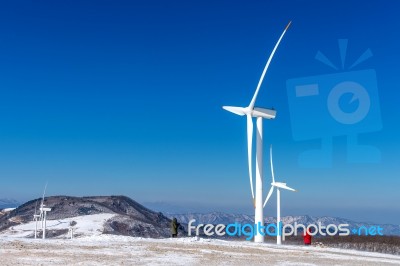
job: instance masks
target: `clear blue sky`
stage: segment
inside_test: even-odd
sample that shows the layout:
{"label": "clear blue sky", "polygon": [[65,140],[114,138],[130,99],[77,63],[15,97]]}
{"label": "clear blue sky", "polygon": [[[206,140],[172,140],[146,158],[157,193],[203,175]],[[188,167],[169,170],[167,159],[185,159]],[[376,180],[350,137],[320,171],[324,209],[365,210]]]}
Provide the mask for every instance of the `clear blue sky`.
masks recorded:
{"label": "clear blue sky", "polygon": [[[282,193],[283,215],[298,214],[339,216],[365,221],[396,223],[400,221],[399,193],[400,147],[399,111],[400,7],[395,1],[189,1],[3,1],[0,6],[0,196],[25,201],[39,196],[48,179],[48,195],[101,195],[124,194],[140,202],[163,202],[183,206],[188,210],[219,210],[251,213],[251,197],[247,174],[245,120],[222,110],[221,105],[248,105],[270,51],[289,20],[294,20],[273,60],[257,101],[257,105],[277,108],[277,120],[264,122],[265,140],[265,180],[270,182],[267,147],[273,143],[276,175],[297,189],[298,193]],[[351,70],[375,69],[383,129],[359,135],[360,143],[377,147],[381,153],[380,163],[349,163],[346,159],[346,135],[333,138],[333,166],[326,168],[307,168],[298,163],[299,154],[309,148],[318,146],[318,140],[294,141],[286,83],[289,79],[340,73],[348,70],[334,70],[313,58],[320,49],[334,64],[341,66],[337,39],[348,39],[347,62],[352,63],[369,47],[374,55]],[[322,114],[313,111],[304,121],[304,128],[324,118]],[[275,215],[275,202],[271,201],[265,215]]]}

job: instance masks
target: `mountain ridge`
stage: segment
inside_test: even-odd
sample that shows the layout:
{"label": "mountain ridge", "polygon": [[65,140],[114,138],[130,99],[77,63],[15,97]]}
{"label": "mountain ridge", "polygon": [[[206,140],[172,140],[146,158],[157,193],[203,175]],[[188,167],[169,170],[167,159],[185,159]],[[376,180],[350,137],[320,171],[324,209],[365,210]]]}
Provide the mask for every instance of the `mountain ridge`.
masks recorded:
{"label": "mountain ridge", "polygon": [[[357,222],[349,219],[337,217],[323,216],[297,215],[299,216],[285,216],[281,217],[282,224],[294,224],[294,223],[307,225],[320,223],[324,226],[331,224],[349,224],[349,228],[358,228],[361,226],[381,226],[385,235],[400,235],[400,225],[388,224],[382,224],[366,222]],[[228,224],[237,222],[243,224],[254,224],[254,218],[252,215],[242,214],[232,214],[221,212],[210,212],[208,213],[183,213],[179,214],[173,213],[166,213],[165,215],[170,218],[176,217],[181,222],[186,224],[192,219],[196,219],[196,224],[202,223],[205,224]],[[276,223],[276,217],[265,217],[265,223],[269,224],[272,223]]]}
{"label": "mountain ridge", "polygon": [[[108,219],[105,224],[103,233],[156,238],[170,237],[170,226],[171,220],[160,212],[156,212],[149,209],[130,198],[125,196],[99,196],[83,197],[61,196],[44,197],[44,205],[52,209],[47,215],[48,220],[53,220],[69,218],[86,215],[106,213],[115,214],[112,218]],[[41,202],[41,197],[27,202],[0,217],[0,232],[13,226],[29,222],[33,220],[33,214],[39,212],[39,206]],[[185,230],[181,229],[182,233]]]}
{"label": "mountain ridge", "polygon": [[7,208],[14,208],[18,207],[21,203],[18,201],[13,199],[7,198],[0,198],[0,210]]}

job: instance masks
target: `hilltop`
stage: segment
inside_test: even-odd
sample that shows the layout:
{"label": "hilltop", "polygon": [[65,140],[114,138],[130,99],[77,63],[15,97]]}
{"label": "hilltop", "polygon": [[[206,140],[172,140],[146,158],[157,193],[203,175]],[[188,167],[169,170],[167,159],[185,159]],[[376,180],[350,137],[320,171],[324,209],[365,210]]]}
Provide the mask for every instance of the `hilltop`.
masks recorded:
{"label": "hilltop", "polygon": [[[170,219],[159,212],[155,212],[147,208],[133,200],[125,196],[104,196],[82,197],[58,196],[44,198],[44,204],[53,210],[47,214],[48,220],[62,220],[68,218],[100,214],[110,214],[103,225],[102,233],[109,234],[115,234],[131,236],[159,238],[168,237],[170,234]],[[38,211],[41,199],[36,199],[27,202],[0,217],[0,231],[6,230],[12,227],[28,223],[32,221],[35,208]],[[63,232],[53,232],[49,231],[49,236],[56,236]]]}

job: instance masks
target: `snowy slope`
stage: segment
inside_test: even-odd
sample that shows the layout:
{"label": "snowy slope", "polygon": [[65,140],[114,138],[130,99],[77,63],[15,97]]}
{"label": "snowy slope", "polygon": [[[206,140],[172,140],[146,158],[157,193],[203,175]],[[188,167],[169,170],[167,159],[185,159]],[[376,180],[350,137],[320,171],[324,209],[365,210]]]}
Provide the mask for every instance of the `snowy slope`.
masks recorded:
{"label": "snowy slope", "polygon": [[[69,228],[70,222],[74,221],[77,223],[74,227],[74,234],[77,236],[84,236],[88,237],[95,236],[102,234],[106,221],[110,219],[116,215],[112,214],[102,213],[104,214],[98,214],[81,216],[62,219],[56,220],[48,220],[47,223],[47,228],[46,226],[48,232],[55,231],[63,231],[64,233],[56,237],[65,239],[67,236],[67,232]],[[0,232],[0,237],[17,238],[22,238],[33,237],[34,233],[35,226],[35,222],[31,220],[31,222],[14,226],[4,231]],[[40,225],[38,222],[38,226],[40,229]]]}
{"label": "snowy slope", "polygon": [[[125,196],[98,196],[82,197],[60,196],[44,197],[44,204],[52,210],[48,214],[48,220],[63,220],[84,215],[105,214],[111,214],[116,215],[107,220],[107,224],[103,230],[111,234],[117,234],[141,237],[166,237],[170,235],[170,226],[171,220],[161,213],[152,211],[135,201]],[[14,226],[32,221],[33,215],[37,209],[37,204],[41,202],[41,198],[26,202],[14,210],[0,216],[0,232]],[[50,232],[49,237],[64,233],[63,232]],[[183,233],[183,228],[178,229]]]}

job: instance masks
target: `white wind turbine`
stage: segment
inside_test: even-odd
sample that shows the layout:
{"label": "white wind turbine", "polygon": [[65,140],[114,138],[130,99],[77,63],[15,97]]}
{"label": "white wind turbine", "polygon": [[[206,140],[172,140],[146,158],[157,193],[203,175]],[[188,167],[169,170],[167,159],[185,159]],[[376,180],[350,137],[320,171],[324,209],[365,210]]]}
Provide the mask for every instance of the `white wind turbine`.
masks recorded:
{"label": "white wind turbine", "polygon": [[263,206],[264,208],[272,194],[275,186],[277,189],[277,231],[278,229],[277,236],[277,244],[281,246],[281,237],[280,226],[279,226],[281,221],[280,202],[280,188],[292,191],[296,191],[296,190],[287,186],[286,183],[279,182],[275,182],[273,166],[272,155],[272,144],[270,147],[270,160],[271,168],[272,180],[271,187],[268,194]]}
{"label": "white wind turbine", "polygon": [[45,194],[47,186],[47,183],[46,183],[42,198],[42,199],[40,207],[40,218],[42,229],[42,238],[45,239],[46,237],[46,228],[47,216],[47,212],[51,211],[51,208],[45,208],[44,201]]}
{"label": "white wind turbine", "polygon": [[[263,179],[262,170],[263,170],[262,163],[262,148],[263,144],[262,135],[262,119],[274,119],[276,115],[276,111],[274,110],[255,107],[255,102],[262,83],[268,68],[278,46],[291,23],[289,22],[277,42],[268,59],[263,71],[252,99],[248,107],[223,106],[223,109],[238,115],[242,116],[246,115],[247,119],[247,131],[248,153],[248,163],[250,184],[254,207],[255,207],[255,224],[259,224],[264,225],[263,219],[262,192],[262,177]],[[257,140],[256,163],[256,195],[254,196],[252,173],[252,148],[253,126],[252,118],[257,117]],[[264,242],[264,237],[260,234],[256,234],[254,238],[254,242]]]}
{"label": "white wind turbine", "polygon": [[35,207],[34,216],[33,214],[33,219],[35,223],[34,237],[36,240],[37,236],[38,222],[38,221],[41,217],[41,215],[36,213],[37,211],[37,201],[36,199]]}

